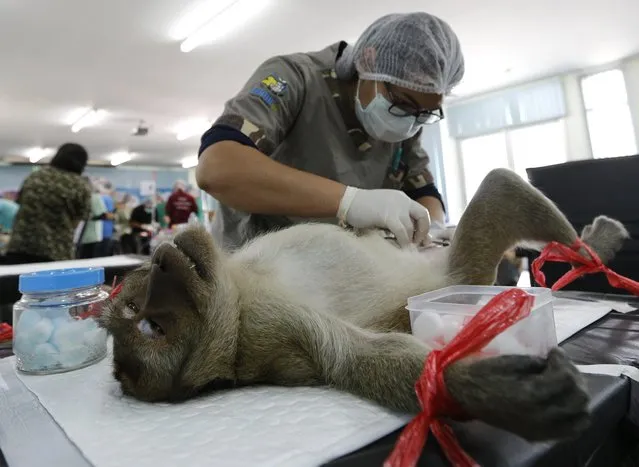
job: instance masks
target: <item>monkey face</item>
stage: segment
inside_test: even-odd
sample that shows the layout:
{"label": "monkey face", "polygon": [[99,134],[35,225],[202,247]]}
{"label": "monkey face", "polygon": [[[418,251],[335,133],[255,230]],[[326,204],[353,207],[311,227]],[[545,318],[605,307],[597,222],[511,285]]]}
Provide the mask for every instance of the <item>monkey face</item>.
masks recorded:
{"label": "monkey face", "polygon": [[99,322],[113,336],[113,375],[120,382],[123,393],[145,401],[179,400],[191,396],[205,384],[217,379],[232,380],[233,369],[224,351],[219,352],[219,361],[209,359],[216,335],[214,330],[225,326],[215,321],[215,310],[225,304],[217,302],[216,263],[216,252],[209,234],[202,229],[190,229],[176,236],[173,243],[164,243],[157,248],[151,261],[126,276],[122,290],[107,304]]}

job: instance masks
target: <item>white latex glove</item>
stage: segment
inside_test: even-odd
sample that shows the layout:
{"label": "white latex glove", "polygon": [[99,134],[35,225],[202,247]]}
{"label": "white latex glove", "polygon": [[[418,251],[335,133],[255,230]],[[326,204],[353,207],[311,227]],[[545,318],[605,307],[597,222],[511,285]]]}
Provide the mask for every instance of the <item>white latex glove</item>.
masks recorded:
{"label": "white latex glove", "polygon": [[406,246],[412,242],[419,244],[428,241],[428,235],[430,227],[430,216],[428,210],[423,206],[410,198],[404,193],[397,190],[387,189],[365,190],[352,187],[347,187],[339,206],[338,213],[338,219],[353,227],[362,229],[375,227],[389,230],[394,234],[400,246]]}

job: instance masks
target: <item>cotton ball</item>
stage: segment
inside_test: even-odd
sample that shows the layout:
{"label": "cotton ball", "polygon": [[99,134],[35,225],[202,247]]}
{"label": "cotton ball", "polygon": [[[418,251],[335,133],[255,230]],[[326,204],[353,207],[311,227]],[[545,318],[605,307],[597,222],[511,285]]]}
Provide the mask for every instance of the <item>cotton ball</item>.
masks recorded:
{"label": "cotton ball", "polygon": [[91,328],[84,333],[83,342],[85,346],[91,349],[96,347],[103,346],[106,342],[107,336],[105,330],[96,326],[95,328]]}
{"label": "cotton ball", "polygon": [[94,320],[96,319],[88,318],[84,320],[83,319],[83,324],[85,327],[85,331],[89,331],[98,328],[97,322]]}
{"label": "cotton ball", "polygon": [[54,325],[54,329],[57,329],[64,326],[69,323],[73,321],[71,317],[67,315],[68,316],[59,316],[52,319],[52,321]]}
{"label": "cotton ball", "polygon": [[509,354],[525,354],[526,351],[523,345],[513,336],[509,334],[503,334],[498,337],[500,354],[504,355]]}
{"label": "cotton ball", "polygon": [[71,321],[57,321],[58,326],[54,330],[53,334],[51,337],[50,341],[62,354],[79,348],[83,348],[84,335],[85,325],[80,321],[73,320]]}
{"label": "cotton ball", "polygon": [[463,326],[463,318],[459,316],[453,315],[446,315],[442,317],[443,321],[443,327],[442,331],[444,342],[447,343],[451,341],[460,331]]}
{"label": "cotton ball", "polygon": [[502,333],[494,338],[484,349],[487,354],[494,355],[523,354],[527,353],[524,346],[520,343],[516,337],[508,333]]}
{"label": "cotton ball", "polygon": [[84,346],[76,346],[64,350],[59,353],[59,360],[63,367],[68,368],[76,367],[81,365],[89,359],[89,355]]}
{"label": "cotton ball", "polygon": [[54,329],[53,322],[47,318],[43,318],[33,326],[28,332],[30,342],[34,344],[39,344],[47,342],[51,336]]}
{"label": "cotton ball", "polygon": [[412,325],[412,334],[425,343],[433,345],[438,337],[442,335],[443,322],[441,318],[437,313],[431,312],[422,312],[417,318]]}
{"label": "cotton ball", "polygon": [[28,309],[21,313],[16,323],[13,341],[14,351],[19,354],[32,354],[36,343],[34,343],[36,336],[32,336],[31,333],[35,327],[40,322],[42,318],[38,312],[32,309]]}
{"label": "cotton ball", "polygon": [[15,352],[22,354],[32,354],[35,348],[38,344],[46,342],[49,338],[53,329],[53,323],[47,318],[43,318],[38,311],[31,309],[26,309],[19,317],[15,330],[14,342]]}
{"label": "cotton ball", "polygon": [[23,358],[23,368],[28,371],[42,371],[51,369],[59,365],[58,353],[56,348],[49,343],[44,342],[35,346],[33,353],[26,358]]}
{"label": "cotton ball", "polygon": [[33,344],[30,339],[30,335],[25,332],[16,332],[13,338],[13,342],[14,352],[19,355],[24,355],[31,354],[36,344]]}
{"label": "cotton ball", "polygon": [[16,334],[24,332],[28,332],[43,318],[36,310],[32,309],[28,309],[21,313],[16,326]]}

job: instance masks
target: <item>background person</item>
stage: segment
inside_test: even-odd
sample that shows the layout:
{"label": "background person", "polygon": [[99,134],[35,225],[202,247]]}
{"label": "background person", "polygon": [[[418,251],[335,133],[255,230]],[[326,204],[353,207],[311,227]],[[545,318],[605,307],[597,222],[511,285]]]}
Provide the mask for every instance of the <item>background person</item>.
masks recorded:
{"label": "background person", "polygon": [[69,260],[74,258],[74,232],[79,223],[88,219],[90,211],[91,188],[81,176],[87,164],[88,155],[83,146],[73,143],[66,143],[59,147],[49,166],[31,173],[24,181],[19,193],[17,201],[20,207],[16,215],[11,237],[4,260],[5,264],[12,264]]}
{"label": "background person", "polygon": [[178,225],[187,223],[191,214],[193,213],[198,214],[198,206],[193,196],[186,191],[186,182],[179,180],[174,183],[173,191],[167,200],[165,208],[166,217],[168,218],[168,224],[169,228]]}
{"label": "background person", "polygon": [[96,256],[110,256],[113,254],[114,246],[114,236],[116,212],[116,205],[113,195],[114,191],[112,183],[106,179],[104,180],[100,180],[100,193],[107,212],[108,213],[102,221],[102,240],[97,252]]}
{"label": "background person", "polygon": [[92,187],[91,202],[91,210],[90,215],[83,229],[79,244],[79,252],[78,256],[83,259],[92,258],[99,256],[103,238],[103,221],[113,215],[108,212],[102,197],[99,183],[95,180],[88,179],[90,177],[85,177],[86,182]]}

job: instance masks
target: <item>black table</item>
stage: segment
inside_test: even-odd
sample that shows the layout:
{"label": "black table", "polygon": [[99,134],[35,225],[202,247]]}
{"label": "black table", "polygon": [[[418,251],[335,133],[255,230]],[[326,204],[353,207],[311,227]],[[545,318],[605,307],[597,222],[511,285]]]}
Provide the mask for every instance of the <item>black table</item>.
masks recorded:
{"label": "black table", "polygon": [[[480,465],[494,467],[508,466],[529,467],[533,466],[554,467],[576,466],[605,467],[620,465],[622,458],[634,457],[639,466],[639,385],[627,379],[600,375],[585,375],[592,398],[593,424],[587,432],[577,440],[564,442],[531,444],[514,435],[476,422],[452,425],[462,446]],[[639,367],[639,312],[624,314],[613,312],[573,336],[563,343],[562,347],[576,364],[621,364]],[[380,466],[392,450],[401,431],[401,429],[355,452],[327,464],[323,467],[351,467]],[[429,435],[428,442],[417,466],[440,467],[449,465],[433,436]],[[601,299],[627,302],[639,307],[639,299],[627,296],[570,291],[554,293],[558,296],[582,299]]]}
{"label": "black table", "polygon": [[[516,466],[521,467],[544,466],[542,467],[593,466],[608,467],[618,465],[622,456],[626,456],[630,448],[637,443],[623,421],[629,409],[630,383],[625,379],[601,375],[585,375],[592,399],[593,423],[587,432],[578,439],[573,441],[532,444],[514,435],[477,422],[462,424],[452,424],[458,439],[466,452],[482,466],[499,467]],[[392,450],[401,429],[360,450],[326,464],[325,467],[359,467],[380,466]],[[435,438],[430,434],[424,451],[417,465],[425,467],[446,467],[450,465],[444,456]]]}

